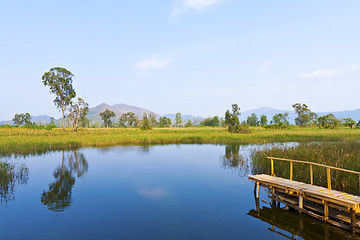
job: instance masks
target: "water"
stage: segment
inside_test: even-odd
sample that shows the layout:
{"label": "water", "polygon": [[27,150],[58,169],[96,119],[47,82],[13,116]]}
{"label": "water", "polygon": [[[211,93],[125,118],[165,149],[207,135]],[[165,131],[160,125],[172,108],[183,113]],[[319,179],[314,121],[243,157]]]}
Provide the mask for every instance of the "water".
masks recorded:
{"label": "water", "polygon": [[[165,146],[123,146],[107,148],[90,148],[67,152],[54,152],[39,156],[3,159],[18,166],[25,165],[28,169],[28,175],[15,183],[13,189],[1,195],[0,222],[2,239],[289,239],[350,239],[356,239],[350,233],[294,212],[286,212],[278,208],[273,209],[267,204],[261,201],[257,210],[253,190],[254,184],[245,175],[251,173],[251,163],[249,159],[249,150],[267,146],[177,145]],[[260,198],[269,201],[264,188],[260,194]]]}

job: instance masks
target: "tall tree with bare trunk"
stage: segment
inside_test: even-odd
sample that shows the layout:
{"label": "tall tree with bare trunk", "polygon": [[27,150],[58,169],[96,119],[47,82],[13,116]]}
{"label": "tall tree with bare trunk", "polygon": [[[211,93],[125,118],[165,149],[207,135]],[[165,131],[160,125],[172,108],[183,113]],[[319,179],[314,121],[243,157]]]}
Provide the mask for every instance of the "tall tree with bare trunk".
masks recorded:
{"label": "tall tree with bare trunk", "polygon": [[64,68],[59,67],[55,67],[50,69],[50,71],[45,73],[42,77],[42,81],[45,86],[49,86],[50,90],[50,93],[57,95],[54,101],[55,106],[60,109],[62,113],[63,130],[65,131],[65,112],[70,104],[72,99],[77,95],[72,85],[72,81],[73,75],[71,72]]}

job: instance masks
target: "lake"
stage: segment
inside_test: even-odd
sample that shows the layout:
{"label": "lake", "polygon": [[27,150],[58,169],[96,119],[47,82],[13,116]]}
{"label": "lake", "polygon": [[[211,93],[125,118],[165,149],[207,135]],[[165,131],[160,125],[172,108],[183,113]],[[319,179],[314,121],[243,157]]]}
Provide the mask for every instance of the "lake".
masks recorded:
{"label": "lake", "polygon": [[15,164],[16,178],[11,182],[2,182],[0,197],[1,235],[2,239],[290,239],[358,239],[348,232],[321,222],[304,215],[272,207],[261,199],[269,202],[266,190],[261,189],[258,206],[254,197],[254,183],[245,176],[251,172],[250,150],[267,147],[267,145],[194,145],[124,146],[105,148],[88,148],[71,151],[50,152],[39,156],[16,157],[3,157],[2,160]]}

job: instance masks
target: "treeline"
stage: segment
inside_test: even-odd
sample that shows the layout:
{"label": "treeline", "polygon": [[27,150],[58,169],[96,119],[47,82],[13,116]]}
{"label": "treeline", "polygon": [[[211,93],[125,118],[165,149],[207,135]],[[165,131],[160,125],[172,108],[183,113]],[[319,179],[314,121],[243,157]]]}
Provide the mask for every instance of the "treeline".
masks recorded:
{"label": "treeline", "polygon": [[[118,119],[114,119],[115,115],[113,111],[107,109],[99,114],[103,122],[103,126],[108,127],[131,128],[140,128],[144,130],[149,129],[153,127],[202,127],[206,126],[213,127],[217,127],[224,126],[224,120],[216,116],[211,118],[187,120],[182,119],[181,113],[177,113],[174,120],[166,117],[156,117],[156,115],[152,113],[144,113],[141,118],[132,112],[128,112],[121,115]],[[92,127],[91,125],[86,127]]]}
{"label": "treeline", "polygon": [[64,127],[72,128],[76,131],[77,127],[94,128],[102,127],[121,128],[140,128],[144,130],[156,127],[162,128],[167,127],[226,127],[230,132],[237,133],[248,133],[252,130],[248,127],[260,127],[274,129],[285,129],[293,126],[313,128],[328,128],[332,129],[340,127],[360,128],[360,121],[357,122],[350,118],[338,119],[332,114],[320,116],[312,112],[306,104],[297,103],[292,105],[297,115],[295,120],[295,124],[290,124],[289,119],[289,113],[277,113],[269,120],[264,114],[259,117],[254,113],[247,117],[245,121],[240,122],[239,117],[241,115],[240,110],[237,104],[232,104],[232,111],[227,110],[223,119],[216,116],[203,119],[197,118],[190,120],[183,120],[181,113],[177,113],[174,120],[166,117],[157,117],[152,113],[144,113],[142,117],[137,116],[134,112],[123,113],[118,119],[115,119],[115,113],[108,109],[98,115],[102,118],[102,122],[98,121],[90,121],[86,116],[88,109],[88,105],[83,99],[79,98],[77,103],[70,102],[69,107],[64,117],[64,124],[61,119],[57,121],[52,117],[49,124],[42,122],[35,123],[31,121],[31,117],[29,113],[23,113],[15,114],[13,121],[14,125],[18,127],[42,129],[51,129],[61,125]]}
{"label": "treeline", "polygon": [[[342,126],[351,128],[360,127],[360,120],[357,122],[350,118],[337,119],[332,113],[326,115],[320,116],[310,110],[306,104],[297,103],[292,105],[293,108],[297,116],[295,119],[295,126],[302,127],[306,127],[327,128],[332,129],[337,128]],[[290,127],[292,125],[289,121],[289,113],[285,112],[286,113],[278,113],[274,115],[270,121],[268,121],[267,116],[261,114],[260,118],[254,113],[246,118],[248,119],[240,124],[254,127],[257,126],[261,126],[267,128],[281,129]],[[240,108],[238,108],[237,112],[233,111],[233,115],[240,115]],[[229,131],[231,132],[231,126],[228,126]],[[225,114],[230,114],[229,109]],[[234,103],[233,109],[237,107]]]}

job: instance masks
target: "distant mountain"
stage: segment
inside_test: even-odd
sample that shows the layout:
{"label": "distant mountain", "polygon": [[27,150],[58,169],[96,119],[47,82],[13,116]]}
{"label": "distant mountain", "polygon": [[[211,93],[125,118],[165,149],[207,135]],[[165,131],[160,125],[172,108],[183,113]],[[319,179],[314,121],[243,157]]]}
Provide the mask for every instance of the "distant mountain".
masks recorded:
{"label": "distant mountain", "polygon": [[89,108],[89,111],[86,117],[91,121],[97,120],[101,121],[101,116],[100,118],[99,114],[107,109],[112,110],[115,114],[115,118],[117,121],[119,117],[123,114],[127,112],[132,112],[136,114],[137,116],[142,117],[144,113],[148,113],[146,114],[153,113],[157,118],[161,116],[160,115],[151,111],[150,110],[138,107],[125,104],[121,104],[109,105],[105,103],[103,103],[93,108]]}
{"label": "distant mountain", "polygon": [[317,112],[318,116],[326,115],[327,114],[332,113],[336,116],[335,117],[340,119],[347,118],[351,118],[356,121],[359,121],[360,119],[360,109],[356,109],[356,110],[345,111],[333,112]]}
{"label": "distant mountain", "polygon": [[31,121],[36,123],[39,122],[49,124],[51,120],[50,121],[51,117],[47,115],[39,115],[37,116],[31,116]]}
{"label": "distant mountain", "polygon": [[[182,120],[185,121],[190,120],[199,119],[203,120],[205,118],[200,116],[186,115],[181,115]],[[173,121],[175,120],[176,114],[165,114],[167,115],[163,115],[163,117],[166,117],[172,120]]]}

